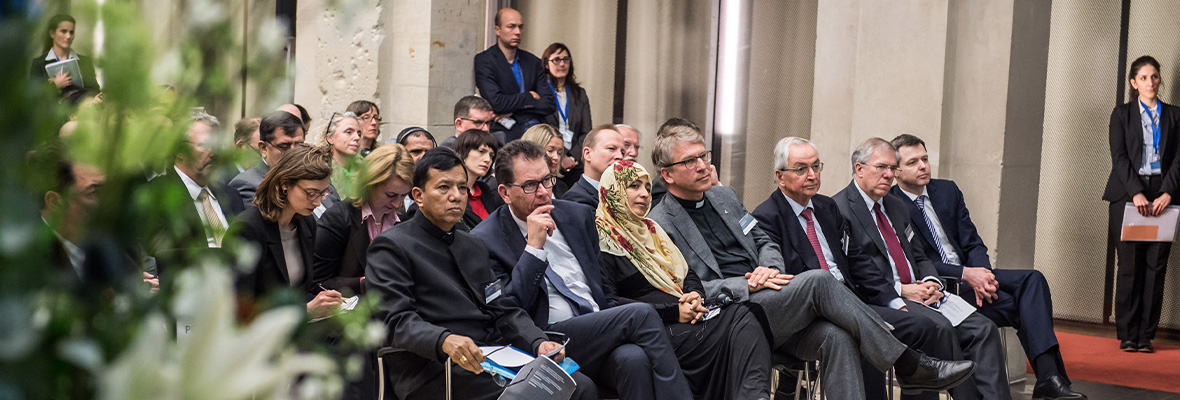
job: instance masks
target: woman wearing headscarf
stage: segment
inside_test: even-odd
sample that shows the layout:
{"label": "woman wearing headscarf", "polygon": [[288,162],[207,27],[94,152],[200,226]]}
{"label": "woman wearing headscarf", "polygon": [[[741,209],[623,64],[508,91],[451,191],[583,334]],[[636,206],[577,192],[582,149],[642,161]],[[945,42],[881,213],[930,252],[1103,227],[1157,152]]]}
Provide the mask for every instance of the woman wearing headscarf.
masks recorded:
{"label": "woman wearing headscarf", "polygon": [[652,304],[668,329],[679,362],[696,399],[753,399],[768,398],[771,351],[766,335],[753,313],[743,305],[737,304],[721,308],[714,316],[704,305],[704,288],[699,278],[688,266],[681,252],[657,223],[645,217],[650,208],[651,177],[641,165],[626,160],[617,162],[603,174],[600,186],[596,222],[602,254],[602,265],[609,284],[613,285],[619,297]]}

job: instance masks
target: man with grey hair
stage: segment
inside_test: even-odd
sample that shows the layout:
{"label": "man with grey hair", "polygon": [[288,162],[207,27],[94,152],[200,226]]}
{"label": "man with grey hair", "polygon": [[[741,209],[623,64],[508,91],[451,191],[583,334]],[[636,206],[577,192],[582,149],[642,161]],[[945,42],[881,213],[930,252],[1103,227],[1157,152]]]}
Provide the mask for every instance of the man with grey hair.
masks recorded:
{"label": "man with grey hair", "polygon": [[[812,270],[827,271],[847,289],[856,294],[872,309],[894,328],[891,333],[902,343],[935,357],[950,359],[956,339],[955,333],[920,315],[891,309],[887,305],[898,297],[880,269],[863,257],[849,258],[844,252],[861,254],[855,243],[845,243],[848,228],[833,199],[819,194],[823,164],[814,145],[804,138],[788,137],[779,141],[774,151],[774,175],[778,187],[753,213],[761,228],[781,250],[786,273],[799,274]],[[867,399],[886,399],[884,374],[866,365],[863,371]],[[937,399],[938,393],[926,392],[918,395],[903,395],[903,399]]]}
{"label": "man with grey hair", "polygon": [[889,194],[898,165],[898,152],[887,140],[874,137],[861,144],[852,155],[854,175],[851,183],[833,198],[848,228],[848,259],[866,259],[878,268],[893,287],[892,299],[888,303],[889,308],[924,316],[945,330],[954,329],[958,346],[952,346],[955,358],[962,357],[976,362],[978,369],[974,375],[974,384],[961,385],[952,390],[952,396],[958,399],[1011,399],[1004,367],[1004,356],[997,326],[979,313],[972,313],[955,326],[950,320],[937,310],[949,301],[933,265],[926,256],[917,228],[913,228],[905,202]]}
{"label": "man with grey hair", "polygon": [[221,185],[211,185],[211,174],[214,170],[214,160],[213,153],[216,137],[215,130],[219,129],[220,125],[217,119],[201,110],[195,110],[192,115],[190,124],[186,136],[189,145],[187,149],[176,154],[174,168],[158,179],[168,182],[176,187],[183,187],[193,202],[193,206],[185,211],[187,219],[191,223],[200,222],[208,247],[215,248],[221,247],[223,236],[229,225],[227,218],[229,207],[229,197]]}
{"label": "man with grey hair", "polygon": [[655,142],[652,158],[668,187],[666,198],[649,212],[649,218],[659,223],[682,253],[689,266],[701,279],[710,298],[728,297],[736,301],[749,303],[762,312],[775,350],[806,360],[822,360],[824,390],[834,399],[864,399],[863,381],[860,373],[861,357],[881,371],[896,367],[899,382],[905,391],[947,389],[967,379],[975,366],[970,362],[941,361],[912,350],[891,335],[887,324],[830,274],[823,271],[809,271],[794,275],[786,274],[780,249],[746,211],[733,188],[712,185],[709,167],[710,152],[705,149],[703,138],[691,126],[671,126]]}

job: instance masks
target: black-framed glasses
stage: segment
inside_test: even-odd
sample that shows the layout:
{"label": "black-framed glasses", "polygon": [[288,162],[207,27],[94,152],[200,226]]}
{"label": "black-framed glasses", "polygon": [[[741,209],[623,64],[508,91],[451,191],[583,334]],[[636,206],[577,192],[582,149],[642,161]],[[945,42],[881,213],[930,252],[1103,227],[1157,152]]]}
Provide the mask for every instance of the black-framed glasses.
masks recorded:
{"label": "black-framed glasses", "polygon": [[506,186],[513,187],[520,187],[525,194],[533,194],[538,190],[540,186],[544,186],[547,189],[552,189],[557,180],[556,176],[550,175],[540,180],[527,181],[521,184],[505,184]]}
{"label": "black-framed glasses", "polygon": [[361,122],[365,122],[366,123],[372,120],[376,120],[376,122],[380,123],[382,122],[382,118],[380,116],[376,115],[365,115],[357,117]]}
{"label": "black-framed glasses", "polygon": [[486,126],[489,127],[496,121],[492,120],[488,120],[484,121],[463,117],[458,118],[461,120],[467,121],[473,124],[477,128]]}
{"label": "black-framed glasses", "polygon": [[873,168],[876,172],[881,173],[885,171],[885,170],[889,170],[895,173],[899,171],[900,167],[896,165],[878,164],[871,165],[866,165]]}
{"label": "black-framed glasses", "polygon": [[699,167],[701,162],[708,164],[711,160],[711,151],[706,151],[698,155],[689,157],[681,161],[672,163],[665,166],[664,168],[672,168],[678,165],[682,165],[690,169]]}
{"label": "black-framed glasses", "polygon": [[320,200],[326,197],[330,194],[330,189],[324,190],[309,190],[297,184],[295,186],[302,191],[309,201],[313,201]]}
{"label": "black-framed glasses", "polygon": [[824,164],[821,162],[810,165],[793,168],[782,168],[778,170],[786,172],[787,171],[793,172],[796,176],[805,176],[809,170],[814,173],[819,174],[823,169]]}
{"label": "black-framed glasses", "polygon": [[557,64],[561,64],[563,63],[570,64],[572,60],[572,58],[568,56],[564,56],[566,57],[556,57],[549,60],[550,63]]}

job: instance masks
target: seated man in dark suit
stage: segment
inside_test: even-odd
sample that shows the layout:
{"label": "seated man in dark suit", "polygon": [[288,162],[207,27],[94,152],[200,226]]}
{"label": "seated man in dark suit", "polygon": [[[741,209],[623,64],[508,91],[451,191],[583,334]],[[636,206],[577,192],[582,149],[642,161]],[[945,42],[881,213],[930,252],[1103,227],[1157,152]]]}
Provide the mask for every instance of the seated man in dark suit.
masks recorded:
{"label": "seated man in dark suit", "polygon": [[891,141],[900,154],[900,167],[897,174],[897,185],[892,188],[890,194],[904,201],[908,208],[912,224],[922,238],[926,255],[941,275],[959,278],[964,284],[959,289],[969,301],[979,307],[979,312],[1000,326],[1014,326],[1037,378],[1033,398],[1062,399],[1080,399],[1086,396],[1072,391],[1059,350],[1052,319],[1052,300],[1048,284],[1043,274],[1036,270],[992,269],[986,247],[972,222],[961,191],[952,180],[931,179],[931,170],[924,141],[912,135],[902,134]]}
{"label": "seated man in dark suit", "polygon": [[[396,396],[404,400],[442,398],[445,391],[444,361],[449,357],[461,368],[451,371],[453,395],[459,399],[496,399],[503,390],[490,376],[478,376],[485,370],[478,364],[485,359],[479,345],[509,345],[534,354],[548,353],[560,346],[546,337],[522,309],[515,307],[496,287],[497,279],[488,265],[488,251],[478,239],[463,231],[452,229],[462,217],[467,199],[467,173],[461,159],[450,149],[436,148],[426,153],[414,168],[412,195],[420,210],[414,217],[378,235],[368,249],[365,286],[384,301],[373,314],[388,326],[387,344],[407,351],[388,356],[386,363]],[[574,373],[577,389],[573,398],[589,400],[598,399],[594,383],[580,373]],[[563,349],[554,359],[559,362],[565,354]]]}
{"label": "seated man in dark suit", "polygon": [[582,158],[584,166],[584,171],[581,177],[565,194],[561,199],[580,203],[595,208],[598,204],[599,182],[604,171],[617,161],[623,159],[624,153],[623,135],[612,125],[600,125],[591,130],[585,137],[582,147]]}
{"label": "seated man in dark suit", "polygon": [[725,292],[737,301],[748,301],[752,309],[761,309],[773,339],[771,347],[804,360],[822,360],[824,389],[832,398],[855,399],[864,397],[860,368],[862,356],[882,372],[896,366],[901,386],[906,390],[940,390],[956,385],[972,372],[973,363],[938,361],[910,349],[891,335],[885,322],[853,294],[844,289],[832,274],[822,271],[809,271],[794,275],[786,274],[780,249],[756,224],[754,217],[748,214],[732,188],[713,185],[708,161],[710,155],[699,132],[687,126],[677,126],[656,140],[652,156],[669,188],[667,198],[650,211],[649,217],[659,223],[682,253],[689,266],[702,280],[709,298]]}
{"label": "seated man in dark suit", "polygon": [[551,200],[549,190],[556,181],[545,160],[544,150],[533,142],[513,141],[500,150],[495,163],[499,182],[498,193],[507,202],[471,231],[473,235],[483,240],[489,250],[494,272],[504,283],[505,296],[529,313],[537,325],[566,334],[570,338],[569,353],[582,367],[583,371],[601,385],[618,391],[621,399],[689,399],[692,395],[675,355],[660,318],[653,307],[645,303],[621,305],[609,286],[605,285],[599,265],[600,248],[592,210],[579,204],[560,200]]}
{"label": "seated man in dark suit", "polygon": [[491,104],[498,119],[497,126],[491,131],[505,131],[505,142],[519,139],[528,128],[539,123],[547,116],[556,111],[556,101],[539,58],[528,52],[518,48],[523,32],[523,21],[520,13],[510,8],[504,8],[497,12],[494,23],[497,42],[486,50],[476,55],[474,59],[474,70],[477,87],[481,96]]}
{"label": "seated man in dark suit", "polygon": [[[243,210],[231,210],[231,214],[235,215],[252,206],[257,187],[268,170],[270,165],[278,162],[284,152],[288,150],[296,143],[303,143],[305,136],[304,125],[300,118],[286,111],[273,111],[263,116],[260,122],[257,147],[261,157],[261,162],[256,166],[238,174],[229,183],[229,188],[236,192],[240,197],[240,202],[233,202],[234,205],[241,204]],[[333,187],[331,194],[323,199],[320,206],[314,211],[317,218],[340,198]]]}
{"label": "seated man in dark suit", "polygon": [[[913,238],[916,230],[911,224],[904,202],[894,197],[887,196],[897,165],[897,153],[890,143],[880,138],[871,138],[859,146],[852,155],[854,180],[833,198],[849,228],[849,259],[866,256],[887,278],[901,298],[890,301],[889,308],[922,315],[950,330],[950,320],[928,306],[939,307],[944,301],[943,285],[934,267],[926,257],[920,241]],[[962,357],[977,363],[974,379],[976,385],[964,384],[951,391],[955,399],[1010,399],[1001,343],[997,327],[991,321],[977,313],[972,313],[954,329],[962,352]]]}
{"label": "seated man in dark suit", "polygon": [[[957,339],[953,329],[946,329],[923,316],[889,308],[889,303],[901,300],[879,268],[864,257],[849,259],[845,253],[860,254],[855,244],[845,240],[848,234],[848,228],[833,199],[819,194],[823,164],[814,146],[804,138],[788,137],[779,141],[774,152],[775,175],[778,188],[753,213],[763,231],[781,248],[786,272],[794,275],[811,270],[824,270],[829,272],[847,288],[855,293],[894,328],[891,333],[902,342],[933,357],[950,358]],[[884,374],[866,367],[863,369],[867,399],[887,399]],[[903,394],[902,399],[938,399],[938,393],[926,392],[916,395]]]}

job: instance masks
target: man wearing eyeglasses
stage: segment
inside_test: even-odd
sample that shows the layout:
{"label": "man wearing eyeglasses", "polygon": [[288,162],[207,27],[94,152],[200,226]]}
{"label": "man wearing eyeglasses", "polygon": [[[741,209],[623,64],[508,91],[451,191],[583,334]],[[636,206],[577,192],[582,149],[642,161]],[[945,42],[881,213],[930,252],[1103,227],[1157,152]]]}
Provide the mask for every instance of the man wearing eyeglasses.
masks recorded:
{"label": "man wearing eyeglasses", "polygon": [[520,13],[510,8],[499,9],[495,17],[494,26],[497,42],[486,50],[476,55],[474,59],[474,72],[479,93],[491,104],[498,119],[497,124],[491,131],[505,131],[504,142],[519,139],[528,128],[539,123],[547,116],[557,111],[555,97],[547,82],[546,73],[538,56],[518,48],[523,34],[524,23]]}
{"label": "man wearing eyeglasses", "polygon": [[[454,135],[447,138],[442,142],[441,147],[454,148],[454,142],[461,133],[473,129],[482,130],[488,133],[495,122],[495,115],[488,101],[478,96],[470,95],[462,98],[456,103],[454,110],[454,121],[455,131]],[[494,132],[493,134],[501,144],[506,143],[503,132]]]}
{"label": "man wearing eyeglasses", "polygon": [[940,361],[913,350],[895,338],[884,321],[826,271],[807,271],[788,275],[780,248],[745,209],[733,188],[713,185],[709,166],[710,156],[698,131],[689,125],[669,126],[655,141],[652,157],[669,189],[666,198],[651,210],[648,217],[658,222],[682,253],[689,266],[701,279],[710,298],[728,297],[737,302],[748,302],[763,312],[765,327],[772,335],[772,349],[805,360],[821,360],[824,390],[831,398],[864,399],[865,393],[860,372],[862,357],[880,372],[896,367],[899,382],[904,390],[939,390],[954,386],[968,377],[974,368],[973,363]]}
{"label": "man wearing eyeglasses", "polygon": [[499,180],[498,193],[506,202],[470,232],[482,240],[488,249],[493,271],[503,283],[504,294],[513,304],[529,313],[538,327],[566,334],[570,341],[567,354],[582,366],[581,370],[598,384],[618,391],[619,399],[688,399],[693,397],[659,317],[652,306],[642,303],[622,304],[604,284],[599,262],[600,251],[593,209],[577,203],[551,199],[550,191],[556,181],[549,168],[543,148],[531,142],[516,140],[500,150],[495,163],[496,175]]}
{"label": "man wearing eyeglasses", "polygon": [[575,202],[596,208],[599,202],[599,181],[606,170],[617,161],[622,160],[625,153],[623,136],[614,125],[601,125],[591,130],[585,137],[582,148],[582,159],[584,163],[584,172],[578,181],[563,195],[562,199]]}
{"label": "man wearing eyeglasses", "polygon": [[1004,355],[996,325],[979,313],[972,313],[955,326],[936,309],[942,308],[947,300],[943,285],[934,266],[927,257],[918,230],[911,222],[908,209],[904,201],[894,196],[888,196],[898,167],[898,153],[891,143],[880,138],[869,138],[852,153],[854,180],[833,198],[848,226],[848,255],[850,259],[864,257],[881,271],[893,287],[896,297],[887,304],[892,309],[924,316],[939,325],[939,330],[954,330],[958,346],[953,346],[955,358],[962,357],[976,362],[978,367],[972,380],[952,390],[952,396],[958,399],[1011,399],[1004,367]]}
{"label": "man wearing eyeglasses", "polygon": [[[259,125],[259,131],[257,147],[263,161],[256,166],[238,174],[228,184],[230,189],[237,192],[241,201],[231,203],[231,213],[235,215],[252,206],[257,187],[268,170],[270,165],[276,164],[284,152],[291,149],[294,144],[304,142],[305,134],[303,123],[299,118],[286,111],[274,111],[263,116]],[[331,193],[325,197],[314,213],[318,217],[340,198],[334,188],[330,188]]]}

